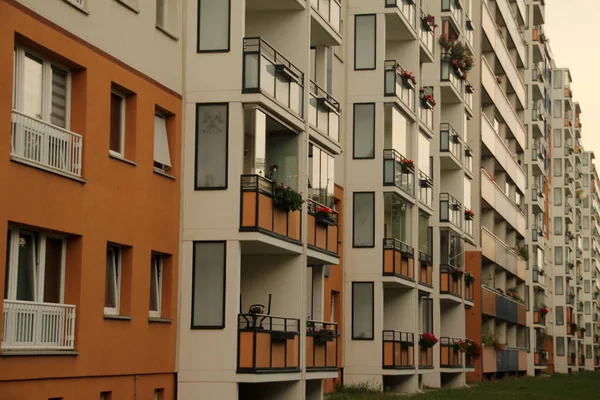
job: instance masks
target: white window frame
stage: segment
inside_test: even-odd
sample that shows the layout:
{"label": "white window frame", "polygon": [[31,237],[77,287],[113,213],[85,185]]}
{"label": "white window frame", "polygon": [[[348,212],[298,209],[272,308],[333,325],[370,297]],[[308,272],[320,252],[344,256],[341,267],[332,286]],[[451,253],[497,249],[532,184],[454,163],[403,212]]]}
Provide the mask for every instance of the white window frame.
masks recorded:
{"label": "white window frame", "polygon": [[[23,112],[24,108],[24,66],[25,58],[27,54],[36,58],[42,61],[42,99],[41,97],[42,109],[41,120],[47,123],[51,124],[50,118],[52,106],[52,66],[59,68],[67,73],[66,84],[66,99],[65,122],[65,127],[60,129],[70,130],[71,102],[71,73],[70,69],[28,48],[18,45],[14,46],[14,55],[13,100],[13,109],[18,111]],[[36,116],[30,115],[29,117],[35,119],[40,119]]]}
{"label": "white window frame", "polygon": [[[115,274],[114,278],[115,286],[115,307],[108,307],[104,306],[104,315],[119,315],[120,309],[121,286],[122,266],[122,248],[112,244],[107,245],[106,257],[108,258],[110,252],[114,252],[112,256],[114,259],[115,265],[113,270]],[[106,297],[103,302],[106,304]],[[106,281],[105,285],[109,283]]]}
{"label": "white window frame", "polygon": [[[109,153],[115,157],[124,158],[125,156],[125,143],[126,109],[126,103],[127,97],[121,92],[112,88],[111,93],[111,97],[113,94],[121,98],[121,104],[120,119],[119,123],[120,127],[120,152],[115,151],[110,148],[110,136],[109,137]],[[112,120],[112,115],[108,117]],[[109,136],[110,132],[109,130]]]}
{"label": "white window frame", "polygon": [[[164,120],[165,128],[166,148],[169,158],[170,164],[172,164],[171,154],[170,153],[169,140],[167,126],[167,116],[163,113],[155,110],[155,118],[161,118]],[[154,168],[159,170],[165,172],[172,168],[172,165],[163,164],[159,162],[154,159]],[[156,132],[154,132],[154,149],[157,145],[156,136]],[[155,131],[156,131],[156,126],[154,127]]]}
{"label": "white window frame", "polygon": [[[169,4],[169,0],[156,0],[157,4],[156,17],[156,25],[161,28],[165,30],[168,30],[168,19],[169,15],[168,12]],[[158,2],[162,2],[163,6],[163,10],[162,21],[159,21],[158,16]]]}
{"label": "white window frame", "polygon": [[17,300],[17,295],[19,256],[20,233],[25,233],[37,238],[34,248],[34,302],[39,303],[43,303],[44,295],[44,287],[46,263],[45,264],[46,246],[46,239],[49,238],[57,239],[62,241],[62,245],[60,267],[60,299],[58,304],[64,304],[64,292],[66,253],[66,241],[64,237],[45,233],[33,230],[23,229],[16,227],[9,227],[8,234],[10,238],[9,246],[6,251],[8,252],[8,269],[9,267],[8,281],[4,283],[8,288],[6,296],[8,300]]}
{"label": "white window frame", "polygon": [[[162,286],[164,266],[164,256],[160,254],[156,253],[152,253],[151,258],[151,264],[150,273],[151,277],[150,284],[150,291],[152,291],[152,280],[155,279],[157,280],[157,286],[155,295],[157,299],[157,304],[158,310],[149,309],[149,317],[156,318],[160,318],[162,309]],[[156,261],[156,276],[154,276],[153,267]],[[152,292],[149,293],[152,295]]]}

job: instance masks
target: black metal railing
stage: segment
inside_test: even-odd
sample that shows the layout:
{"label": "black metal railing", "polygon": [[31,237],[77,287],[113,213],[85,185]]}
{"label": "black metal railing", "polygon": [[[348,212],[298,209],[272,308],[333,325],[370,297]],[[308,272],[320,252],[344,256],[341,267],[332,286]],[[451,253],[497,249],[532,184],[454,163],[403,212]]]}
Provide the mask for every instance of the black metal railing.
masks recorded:
{"label": "black metal railing", "polygon": [[441,337],[439,341],[440,345],[440,367],[445,368],[459,368],[463,366],[462,357],[462,353],[459,351],[458,344],[461,339],[452,338],[446,337]]}
{"label": "black metal railing", "polygon": [[464,213],[462,205],[458,200],[448,193],[440,193],[439,197],[440,209],[440,222],[448,222],[450,223],[459,229],[461,229],[462,225],[461,222],[462,218],[462,214]]}
{"label": "black metal railing", "polygon": [[382,330],[382,337],[383,344],[382,349],[382,367],[385,369],[407,369],[414,368],[414,350],[415,342],[413,333],[409,333],[391,330]]}
{"label": "black metal railing", "polygon": [[411,196],[414,196],[414,185],[415,167],[413,163],[394,149],[385,149],[383,154],[384,164],[384,186],[395,186]]}
{"label": "black metal railing", "polygon": [[307,371],[327,371],[332,370],[334,371],[338,369],[338,338],[339,336],[337,323],[312,320],[308,320],[306,328],[306,367]]}
{"label": "black metal railing", "polygon": [[340,124],[340,116],[341,108],[339,102],[317,84],[311,80],[309,87],[309,123],[321,132],[336,142],[339,142]]}

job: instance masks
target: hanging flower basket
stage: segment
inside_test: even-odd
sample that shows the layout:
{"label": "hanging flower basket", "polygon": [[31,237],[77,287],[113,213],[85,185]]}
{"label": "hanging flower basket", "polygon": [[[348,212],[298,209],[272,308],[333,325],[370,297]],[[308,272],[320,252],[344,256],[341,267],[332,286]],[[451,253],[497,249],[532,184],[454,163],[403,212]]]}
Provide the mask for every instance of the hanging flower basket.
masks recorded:
{"label": "hanging flower basket", "polygon": [[419,341],[419,345],[423,348],[431,348],[438,342],[438,338],[433,334],[427,332],[422,334],[420,339]]}
{"label": "hanging flower basket", "polygon": [[401,164],[402,170],[405,172],[413,172],[415,166],[413,161],[408,159],[402,159]]}
{"label": "hanging flower basket", "polygon": [[419,93],[421,100],[422,107],[426,109],[431,109],[436,106],[436,102],[434,98],[431,94],[426,93],[424,88],[419,89]]}
{"label": "hanging flower basket", "polygon": [[462,279],[463,276],[465,272],[462,270],[458,268],[454,268],[451,273],[451,276],[456,280]]}
{"label": "hanging flower basket", "polygon": [[316,223],[323,225],[329,225],[333,226],[337,224],[335,219],[333,210],[327,207],[321,206],[317,206],[317,210],[315,216]]}
{"label": "hanging flower basket", "polygon": [[416,78],[411,72],[404,70],[402,74],[402,78],[403,84],[406,88],[413,89],[415,89],[414,88],[416,84]]}
{"label": "hanging flower basket", "polygon": [[465,212],[465,219],[468,220],[473,220],[474,216],[475,215],[473,211],[469,209],[466,209]]}
{"label": "hanging flower basket", "polygon": [[430,32],[434,31],[438,26],[435,22],[435,17],[430,14],[428,14],[428,15],[421,18],[422,24],[424,30]]}
{"label": "hanging flower basket", "polygon": [[540,307],[540,313],[545,316],[549,311],[550,310],[546,307],[542,307],[541,309]]}

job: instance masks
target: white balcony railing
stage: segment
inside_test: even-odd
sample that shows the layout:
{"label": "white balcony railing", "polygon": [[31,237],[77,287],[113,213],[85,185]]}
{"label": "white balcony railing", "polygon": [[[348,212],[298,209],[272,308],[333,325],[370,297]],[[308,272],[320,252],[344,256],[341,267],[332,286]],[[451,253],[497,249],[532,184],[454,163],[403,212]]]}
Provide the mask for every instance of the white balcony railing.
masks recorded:
{"label": "white balcony railing", "polygon": [[81,177],[82,153],[82,136],[20,112],[13,109],[12,114],[12,140],[11,155],[29,162],[76,177]]}
{"label": "white balcony railing", "polygon": [[5,299],[3,308],[2,339],[1,350],[74,350],[76,308],[74,305],[43,303],[9,300]]}

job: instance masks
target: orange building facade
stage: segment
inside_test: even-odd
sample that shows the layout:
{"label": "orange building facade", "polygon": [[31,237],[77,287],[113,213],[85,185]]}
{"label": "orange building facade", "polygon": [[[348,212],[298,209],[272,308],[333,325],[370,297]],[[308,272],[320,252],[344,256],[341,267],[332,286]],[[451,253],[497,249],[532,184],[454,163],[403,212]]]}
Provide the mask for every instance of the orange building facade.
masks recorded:
{"label": "orange building facade", "polygon": [[0,179],[4,189],[0,198],[0,254],[7,259],[0,269],[1,306],[0,398],[4,400],[31,399],[174,399],[175,391],[176,334],[180,195],[181,96],[14,1],[0,1],[0,132]]}

